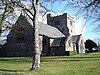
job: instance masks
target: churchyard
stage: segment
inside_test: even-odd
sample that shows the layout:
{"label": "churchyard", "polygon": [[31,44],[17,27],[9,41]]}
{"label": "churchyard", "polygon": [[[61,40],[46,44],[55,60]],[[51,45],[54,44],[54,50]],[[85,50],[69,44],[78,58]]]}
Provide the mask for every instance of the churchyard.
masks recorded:
{"label": "churchyard", "polygon": [[92,53],[79,55],[69,56],[62,56],[64,57],[59,56],[55,56],[45,57],[47,56],[43,57],[42,55],[41,60],[41,67],[37,70],[30,70],[32,62],[32,58],[30,57],[0,57],[0,75],[99,75],[100,73],[100,52],[96,52],[98,53]]}

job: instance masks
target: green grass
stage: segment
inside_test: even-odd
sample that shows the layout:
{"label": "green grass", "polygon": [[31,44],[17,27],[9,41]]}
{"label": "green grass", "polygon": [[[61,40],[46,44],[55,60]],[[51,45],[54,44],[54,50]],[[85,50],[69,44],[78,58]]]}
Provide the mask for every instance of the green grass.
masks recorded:
{"label": "green grass", "polygon": [[11,57],[13,58],[9,57],[6,58],[2,57],[0,59],[0,75],[99,75],[100,73],[100,52],[96,53],[86,54],[85,55],[77,56],[71,56],[67,57],[69,56],[59,57],[60,56],[52,57],[41,57],[41,68],[37,70],[31,71],[28,70],[31,68],[31,63],[32,59],[27,57]]}
{"label": "green grass", "polygon": [[71,56],[77,54],[77,51],[69,51],[69,55]]}

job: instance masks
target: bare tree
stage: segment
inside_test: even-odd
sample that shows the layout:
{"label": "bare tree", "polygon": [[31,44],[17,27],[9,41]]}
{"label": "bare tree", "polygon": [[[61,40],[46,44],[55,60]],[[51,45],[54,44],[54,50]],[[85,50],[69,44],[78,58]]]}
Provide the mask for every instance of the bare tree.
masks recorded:
{"label": "bare tree", "polygon": [[94,29],[99,32],[100,32],[100,0],[67,0],[66,4],[67,6],[65,7],[69,8],[68,7],[74,10],[74,11],[78,11],[76,13],[77,17],[80,17],[78,18],[83,17],[86,21],[87,22],[95,23],[93,24],[95,25],[98,27]]}
{"label": "bare tree", "polygon": [[[0,10],[4,12],[0,12],[1,13],[0,16],[0,36],[1,34],[3,30],[4,29],[2,29],[5,24],[4,24],[6,20],[6,24],[7,23],[6,18],[12,13],[13,13],[14,9],[13,5],[14,6],[12,2],[12,0],[8,1],[9,0],[1,0],[0,3],[0,8],[1,6]],[[6,29],[9,28],[8,25]],[[10,24],[9,21],[8,23]]]}
{"label": "bare tree", "polygon": [[[30,9],[29,9],[21,4],[21,3],[19,4],[19,2],[16,2],[18,4],[18,6],[20,6],[22,9],[24,9],[24,12],[26,12],[27,15],[28,15],[29,18],[33,21],[33,37],[34,37],[34,40],[33,43],[34,43],[34,49],[33,49],[33,52],[34,54],[33,55],[32,67],[31,68],[32,71],[33,69],[38,69],[40,67],[40,54],[41,54],[40,46],[39,46],[39,32],[38,31],[39,31],[39,28],[38,27],[39,24],[38,23],[39,21],[38,22],[39,10],[40,10],[40,0],[31,0],[32,7],[31,7],[32,9],[30,10]],[[31,10],[35,13],[32,13]],[[30,13],[28,14],[28,13]],[[30,15],[32,15],[30,16]],[[31,16],[33,16],[31,17]],[[32,9],[33,9],[33,10]],[[30,14],[30,15],[29,14]]]}

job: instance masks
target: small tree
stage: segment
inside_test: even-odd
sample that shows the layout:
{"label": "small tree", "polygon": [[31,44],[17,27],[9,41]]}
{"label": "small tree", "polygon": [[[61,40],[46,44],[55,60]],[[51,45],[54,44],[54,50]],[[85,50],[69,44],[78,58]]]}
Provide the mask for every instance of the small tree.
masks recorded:
{"label": "small tree", "polygon": [[97,48],[97,44],[93,41],[89,39],[87,40],[86,40],[85,44],[85,48],[89,49],[89,52],[92,52],[93,50],[93,48]]}

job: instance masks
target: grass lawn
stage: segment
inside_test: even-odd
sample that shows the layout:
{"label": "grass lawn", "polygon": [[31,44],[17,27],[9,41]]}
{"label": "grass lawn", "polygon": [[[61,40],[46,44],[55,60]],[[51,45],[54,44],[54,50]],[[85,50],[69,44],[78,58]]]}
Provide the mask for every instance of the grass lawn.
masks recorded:
{"label": "grass lawn", "polygon": [[100,52],[96,53],[85,54],[80,56],[72,56],[66,57],[68,56],[62,57],[41,57],[41,68],[37,70],[33,71],[29,71],[29,70],[31,67],[31,63],[32,59],[27,57],[9,57],[3,58],[5,57],[0,57],[0,75],[100,75]]}

